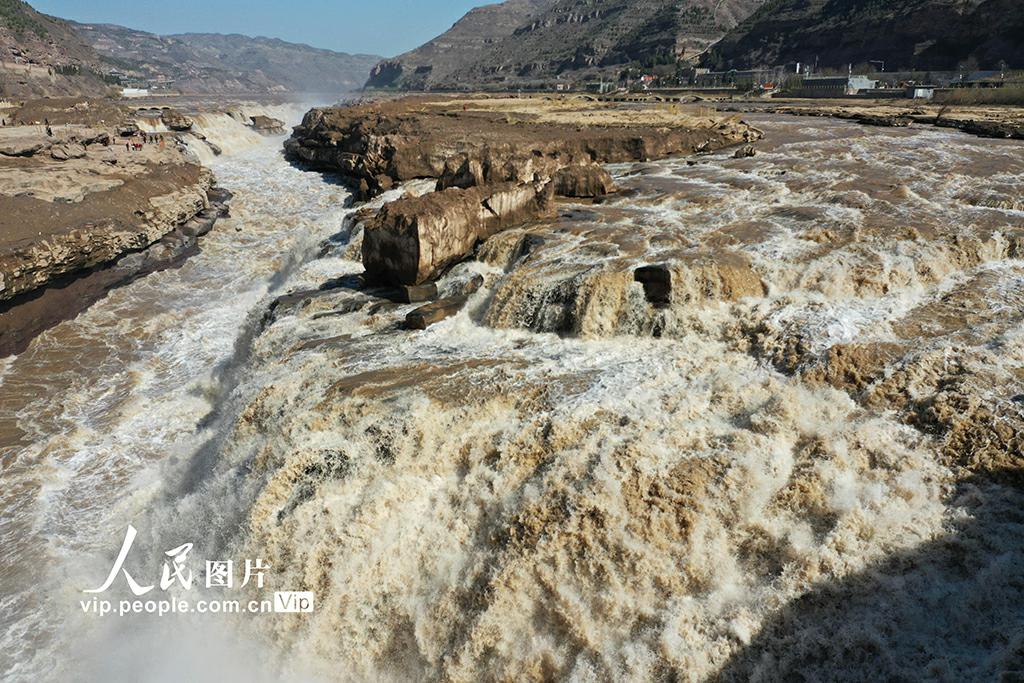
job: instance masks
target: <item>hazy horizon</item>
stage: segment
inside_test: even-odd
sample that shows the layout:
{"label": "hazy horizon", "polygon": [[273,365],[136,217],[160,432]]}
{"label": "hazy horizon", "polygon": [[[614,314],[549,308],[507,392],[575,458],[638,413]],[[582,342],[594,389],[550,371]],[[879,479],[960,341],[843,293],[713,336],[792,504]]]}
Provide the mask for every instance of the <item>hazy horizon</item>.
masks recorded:
{"label": "hazy horizon", "polygon": [[372,5],[352,0],[306,0],[286,5],[268,0],[254,0],[243,11],[222,0],[181,0],[177,5],[182,10],[169,14],[162,6],[137,5],[128,13],[119,0],[94,0],[86,5],[77,0],[28,0],[33,7],[47,14],[84,23],[109,23],[163,35],[185,33],[218,33],[268,37],[341,52],[394,56],[414,48],[445,31],[472,7],[488,4],[488,0],[381,0]]}

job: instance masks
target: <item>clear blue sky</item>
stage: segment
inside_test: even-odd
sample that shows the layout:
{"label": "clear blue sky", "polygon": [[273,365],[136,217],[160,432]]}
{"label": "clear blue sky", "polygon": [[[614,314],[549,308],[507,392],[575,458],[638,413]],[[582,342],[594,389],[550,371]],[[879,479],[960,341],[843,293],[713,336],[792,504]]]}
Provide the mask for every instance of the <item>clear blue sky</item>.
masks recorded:
{"label": "clear blue sky", "polygon": [[469,9],[496,0],[172,0],[27,0],[38,10],[52,15],[89,23],[112,23],[161,34],[192,32],[236,33],[274,37],[340,51],[368,53],[392,56],[413,48],[446,30]]}

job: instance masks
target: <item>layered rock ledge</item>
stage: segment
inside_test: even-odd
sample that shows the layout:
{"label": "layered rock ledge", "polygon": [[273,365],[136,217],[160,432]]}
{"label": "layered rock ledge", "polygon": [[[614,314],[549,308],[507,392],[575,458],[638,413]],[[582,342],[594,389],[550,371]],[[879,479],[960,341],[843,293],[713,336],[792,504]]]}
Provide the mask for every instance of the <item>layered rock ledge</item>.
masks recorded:
{"label": "layered rock ledge", "polygon": [[195,249],[197,237],[209,231],[223,211],[224,196],[213,189],[213,173],[192,160],[178,134],[164,132],[162,144],[151,136],[146,145],[130,119],[95,121],[82,117],[83,122],[54,124],[49,136],[44,126],[26,125],[10,126],[0,131],[0,355],[19,352],[40,331],[83,310],[109,289],[151,271],[171,265]]}
{"label": "layered rock ledge", "polygon": [[600,164],[643,161],[711,151],[760,139],[760,132],[736,118],[708,117],[699,110],[667,105],[641,107],[613,105],[576,98],[414,98],[310,111],[285,144],[287,158],[314,168],[339,173],[356,191],[358,199],[366,200],[409,180],[436,179],[436,192],[426,197],[398,199],[366,222],[361,254],[369,280],[387,284],[416,285],[440,276],[444,269],[468,255],[477,243],[516,224],[551,215],[553,195],[595,200],[615,191],[614,180]]}

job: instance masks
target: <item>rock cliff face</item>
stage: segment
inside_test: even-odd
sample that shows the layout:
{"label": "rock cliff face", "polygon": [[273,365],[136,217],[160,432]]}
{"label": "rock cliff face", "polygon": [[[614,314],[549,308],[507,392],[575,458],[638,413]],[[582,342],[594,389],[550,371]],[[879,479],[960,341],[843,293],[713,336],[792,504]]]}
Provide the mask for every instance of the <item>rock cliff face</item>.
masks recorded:
{"label": "rock cliff face", "polygon": [[19,0],[0,0],[0,97],[23,97],[69,95],[88,93],[100,94],[107,87],[99,74],[104,70],[100,57],[87,43],[78,36],[68,22],[39,13],[26,3]]}
{"label": "rock cliff face", "polygon": [[697,56],[761,4],[761,0],[688,0],[682,3],[665,0],[639,3],[622,0],[517,0],[472,11],[448,32],[418,49],[377,65],[366,85],[373,87],[394,87],[408,90],[485,88],[504,89],[559,77],[569,79],[616,74],[620,66],[634,62],[649,65]]}
{"label": "rock cliff face", "polygon": [[704,59],[708,66],[722,69],[764,66],[800,61],[826,67],[843,67],[872,60],[885,60],[887,70],[911,69],[922,70],[956,69],[959,65],[996,69],[1002,60],[1012,66],[1024,62],[1024,15],[1017,0],[898,0],[882,3],[866,0],[776,0],[767,4],[726,35]]}
{"label": "rock cliff face", "polygon": [[[208,193],[213,183],[213,174],[204,167],[186,165],[172,171],[155,173],[161,177],[157,182],[166,185],[163,192],[146,198],[134,211],[135,220],[126,220],[113,211],[109,217],[80,222],[76,221],[79,206],[65,212],[55,206],[48,209],[38,206],[36,210],[45,210],[59,221],[62,213],[68,213],[68,221],[50,234],[3,245],[0,249],[0,301],[8,300],[46,285],[62,276],[108,263],[127,253],[147,248],[208,207]],[[93,197],[96,202],[104,201],[102,197]],[[25,207],[32,200],[24,200]]]}

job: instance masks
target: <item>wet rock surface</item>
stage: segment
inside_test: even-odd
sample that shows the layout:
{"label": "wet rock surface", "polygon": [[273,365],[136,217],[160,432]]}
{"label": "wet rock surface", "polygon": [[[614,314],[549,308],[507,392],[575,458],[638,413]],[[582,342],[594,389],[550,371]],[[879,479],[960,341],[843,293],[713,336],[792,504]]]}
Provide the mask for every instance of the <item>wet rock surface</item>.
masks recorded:
{"label": "wet rock surface", "polygon": [[447,267],[466,257],[477,243],[502,230],[524,222],[550,216],[555,212],[551,182],[524,184],[507,183],[466,189],[452,188],[420,197],[404,198],[388,204],[365,224],[362,242],[362,259],[368,281],[396,285],[418,285],[441,275]]}

